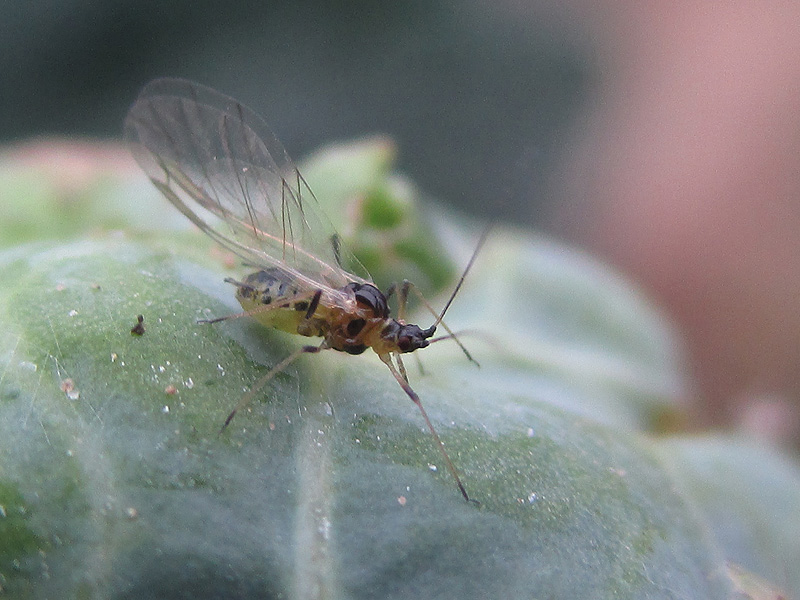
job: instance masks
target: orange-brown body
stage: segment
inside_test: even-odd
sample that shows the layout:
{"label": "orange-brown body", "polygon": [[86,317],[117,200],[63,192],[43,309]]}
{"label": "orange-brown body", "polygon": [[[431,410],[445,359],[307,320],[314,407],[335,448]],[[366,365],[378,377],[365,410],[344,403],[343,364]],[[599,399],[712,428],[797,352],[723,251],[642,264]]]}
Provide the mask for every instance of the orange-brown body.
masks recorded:
{"label": "orange-brown body", "polygon": [[250,274],[243,282],[232,281],[237,285],[237,298],[244,309],[264,325],[302,336],[323,338],[325,347],[352,354],[361,354],[368,348],[372,348],[380,356],[396,353],[410,352],[428,345],[428,339],[435,333],[435,326],[424,330],[413,324],[408,324],[390,317],[386,296],[372,284],[351,283],[339,290],[352,300],[347,306],[326,303],[319,294],[315,295],[302,291],[279,270],[267,269]]}

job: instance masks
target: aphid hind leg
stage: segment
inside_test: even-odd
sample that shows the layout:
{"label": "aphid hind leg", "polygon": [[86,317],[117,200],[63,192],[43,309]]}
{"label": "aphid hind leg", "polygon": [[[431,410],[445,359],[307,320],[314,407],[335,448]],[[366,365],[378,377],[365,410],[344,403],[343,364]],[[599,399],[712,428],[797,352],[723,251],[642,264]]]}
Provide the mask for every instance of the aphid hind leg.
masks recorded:
{"label": "aphid hind leg", "polygon": [[295,351],[284,359],[258,380],[254,386],[242,398],[235,408],[228,415],[220,430],[220,434],[226,429],[237,413],[245,408],[252,400],[259,391],[273,378],[287,367],[298,358],[304,354],[311,353],[317,353],[326,348],[323,344],[319,346],[304,346]]}
{"label": "aphid hind leg", "polygon": [[404,391],[419,409],[428,428],[434,439],[434,440],[440,451],[447,467],[454,479],[459,490],[466,501],[479,504],[479,502],[469,497],[454,465],[446,451],[442,442],[431,422],[422,404],[421,400],[411,387],[407,381],[393,364],[391,354],[379,354],[380,359],[385,363],[401,387]]}

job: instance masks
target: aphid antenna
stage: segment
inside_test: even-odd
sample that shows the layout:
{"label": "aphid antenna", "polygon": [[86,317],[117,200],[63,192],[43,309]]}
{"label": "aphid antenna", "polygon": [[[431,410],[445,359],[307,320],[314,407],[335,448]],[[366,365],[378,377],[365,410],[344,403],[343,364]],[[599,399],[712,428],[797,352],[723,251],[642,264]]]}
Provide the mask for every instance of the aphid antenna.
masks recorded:
{"label": "aphid antenna", "polygon": [[[415,294],[432,315],[436,316],[438,320],[427,331],[433,333],[437,325],[440,324],[448,333],[445,339],[451,339],[458,345],[469,361],[474,363],[476,366],[480,366],[461,342],[457,336],[441,318],[441,315],[437,316],[436,312],[430,304],[424,297],[418,289],[409,282],[404,282],[404,287],[413,290]],[[448,304],[452,302],[452,295]],[[457,292],[458,288],[454,291]]]}
{"label": "aphid antenna", "polygon": [[[403,318],[405,310],[405,299],[410,288],[429,312],[437,318],[428,330],[432,332],[440,323],[449,335],[437,339],[452,339],[459,347],[471,363],[480,366],[456,335],[443,320],[443,318],[462,286],[468,273],[473,265],[495,222],[491,222],[483,229],[476,246],[460,278],[443,309],[438,315],[419,290],[410,281],[404,281],[400,293],[400,308],[399,317]],[[390,296],[394,291],[394,286],[389,291]]]}
{"label": "aphid antenna", "polygon": [[[443,318],[462,286],[468,273],[472,267],[479,253],[487,238],[490,231],[495,223],[491,222],[484,228],[480,236],[477,244],[460,278],[447,302],[433,324],[433,328],[437,326],[441,323]],[[467,351],[467,356],[474,362],[473,360]],[[451,336],[455,337],[448,329]]]}
{"label": "aphid antenna", "polygon": [[434,338],[428,340],[429,344],[443,341],[448,340],[461,338],[465,336],[480,336],[484,337],[484,332],[480,330],[476,329],[464,329],[451,333],[453,334],[448,333],[447,335],[438,336]]}

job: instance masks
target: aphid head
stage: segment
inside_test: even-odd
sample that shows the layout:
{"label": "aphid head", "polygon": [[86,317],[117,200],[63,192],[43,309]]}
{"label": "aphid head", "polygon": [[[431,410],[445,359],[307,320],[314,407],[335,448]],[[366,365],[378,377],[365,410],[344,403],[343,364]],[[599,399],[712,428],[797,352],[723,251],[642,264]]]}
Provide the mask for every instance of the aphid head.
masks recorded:
{"label": "aphid head", "polygon": [[427,347],[429,344],[428,338],[432,337],[437,329],[435,325],[423,330],[419,326],[412,324],[404,324],[398,326],[395,338],[395,342],[399,352],[404,353],[411,352],[421,348]]}

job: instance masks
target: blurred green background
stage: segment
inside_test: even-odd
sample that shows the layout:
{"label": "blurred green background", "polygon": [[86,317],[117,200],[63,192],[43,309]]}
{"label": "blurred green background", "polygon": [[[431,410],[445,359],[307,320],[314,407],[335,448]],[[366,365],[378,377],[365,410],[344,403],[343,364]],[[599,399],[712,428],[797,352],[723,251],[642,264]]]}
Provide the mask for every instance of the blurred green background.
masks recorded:
{"label": "blurred green background", "polygon": [[588,50],[561,8],[548,2],[528,3],[398,1],[394,2],[223,2],[219,0],[130,1],[47,0],[0,3],[0,143],[46,135],[118,137],[126,110],[144,83],[158,76],[176,76],[197,80],[236,98],[261,113],[295,159],[325,143],[379,132],[392,136],[400,149],[399,167],[431,194],[478,214],[495,216],[498,211],[508,221],[534,223],[545,199],[545,176],[559,152],[559,142],[579,111],[589,78]]}

